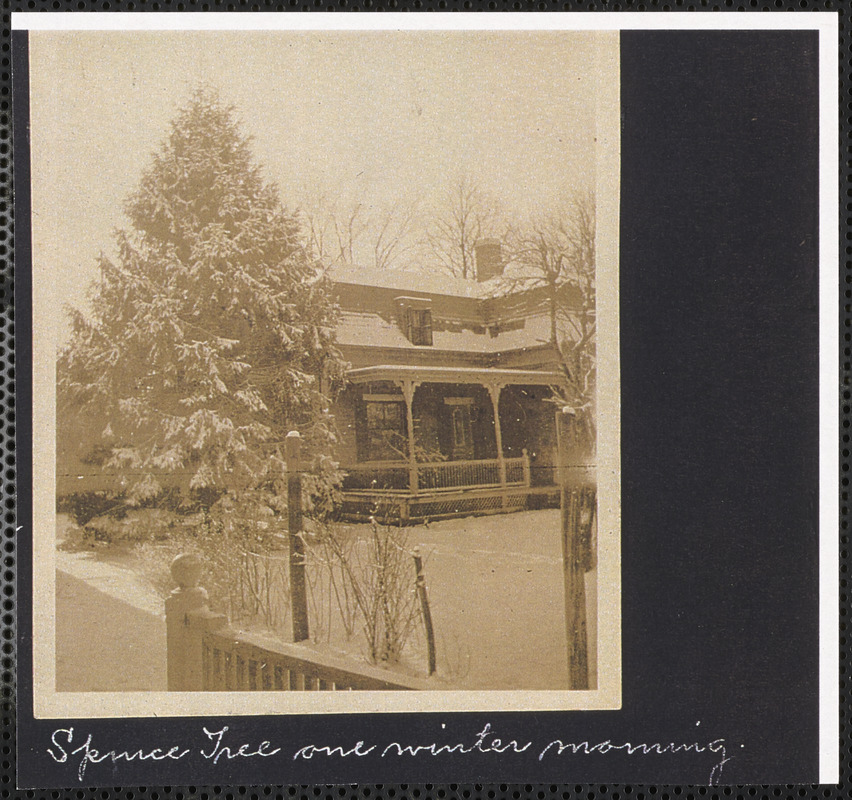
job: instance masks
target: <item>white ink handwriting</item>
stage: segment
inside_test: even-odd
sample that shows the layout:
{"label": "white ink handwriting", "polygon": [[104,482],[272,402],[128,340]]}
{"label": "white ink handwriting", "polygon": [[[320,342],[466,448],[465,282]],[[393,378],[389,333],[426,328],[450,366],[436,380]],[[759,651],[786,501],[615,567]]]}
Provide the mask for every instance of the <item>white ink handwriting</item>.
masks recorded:
{"label": "white ink handwriting", "polygon": [[384,758],[388,753],[399,755],[407,754],[412,756],[416,756],[422,753],[434,756],[451,753],[469,754],[473,752],[488,753],[492,752],[501,754],[511,749],[514,753],[522,753],[532,746],[532,742],[527,742],[522,745],[513,739],[505,743],[499,738],[495,737],[492,732],[492,727],[490,723],[486,723],[482,730],[478,733],[475,741],[471,744],[466,745],[465,743],[445,744],[432,743],[427,745],[403,745],[397,742],[391,742],[381,753]]}
{"label": "white ink handwriting", "polygon": [[[58,763],[67,763],[69,756],[82,755],[77,770],[78,780],[82,782],[88,764],[96,764],[108,760],[115,764],[120,761],[162,761],[167,759],[178,760],[187,755],[191,751],[174,746],[166,750],[160,747],[148,749],[141,748],[132,751],[124,750],[119,751],[112,749],[102,753],[92,746],[92,734],[89,734],[83,744],[70,751],[65,748],[71,746],[74,738],[74,727],[64,729],[56,729],[51,736],[51,741],[58,752],[49,747],[46,752]],[[59,738],[63,739],[64,745],[60,743]]]}
{"label": "white ink handwriting", "polygon": [[222,742],[229,727],[225,726],[217,731],[209,731],[205,726],[203,729],[204,733],[214,743],[210,753],[205,753],[203,749],[199,752],[203,757],[217,764],[220,757],[224,756],[227,759],[261,757],[270,757],[280,752],[280,746],[271,750],[272,744],[264,739],[255,749],[251,749],[251,744],[243,743],[235,750],[230,746],[225,746]]}

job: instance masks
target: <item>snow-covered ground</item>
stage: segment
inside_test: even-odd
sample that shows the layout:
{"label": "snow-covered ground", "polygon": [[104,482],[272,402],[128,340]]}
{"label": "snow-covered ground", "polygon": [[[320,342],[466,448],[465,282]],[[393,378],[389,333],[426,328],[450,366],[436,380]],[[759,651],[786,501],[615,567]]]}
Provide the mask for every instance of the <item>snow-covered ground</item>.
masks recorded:
{"label": "snow-covered ground", "polygon": [[140,611],[165,619],[163,599],[146,580],[138,575],[131,566],[131,558],[120,556],[109,557],[97,551],[67,552],[56,550],[56,569],[87,584],[93,588],[113,598],[124,602]]}
{"label": "snow-covered ground", "polygon": [[[56,691],[164,691],[166,687],[166,652],[164,606],[162,600],[149,584],[133,571],[126,556],[95,551],[71,552],[56,550],[56,564],[56,646]],[[66,515],[57,515],[57,543],[61,542],[71,522]]]}
{"label": "snow-covered ground", "polygon": [[[428,557],[426,579],[438,643],[439,671],[455,672],[455,687],[469,689],[566,689],[567,680],[567,652],[559,510],[544,510],[450,520],[412,528],[412,537]],[[595,664],[596,571],[587,573],[586,587],[590,640],[589,663]]]}
{"label": "snow-covered ground", "polygon": [[96,589],[87,582],[57,569],[56,577],[56,689],[61,692],[114,691],[166,691],[166,639],[165,622],[158,616],[136,607],[108,592]]}
{"label": "snow-covered ground", "polygon": [[[567,655],[559,510],[544,510],[450,520],[410,528],[409,545],[419,545],[425,561],[425,574],[437,643],[439,684],[455,689],[565,689],[567,684]],[[79,581],[136,611],[144,612],[153,624],[143,630],[164,629],[162,597],[134,571],[132,556],[99,552],[70,553],[57,551],[57,570],[73,578],[73,590],[57,593],[57,625],[73,626],[75,604],[81,596]],[[587,615],[590,638],[589,663],[595,664],[596,571],[586,575]],[[423,634],[419,631],[405,655],[404,665],[418,673],[425,669],[426,658]],[[335,637],[323,647],[363,658],[358,641],[343,642]],[[57,630],[58,660],[62,659],[61,642],[71,642],[66,631]],[[73,674],[73,664],[65,661],[65,674]],[[144,629],[124,633],[132,637]],[[60,517],[59,538],[65,521]],[[134,647],[144,647],[144,643],[134,641]],[[160,653],[160,641],[154,647]]]}

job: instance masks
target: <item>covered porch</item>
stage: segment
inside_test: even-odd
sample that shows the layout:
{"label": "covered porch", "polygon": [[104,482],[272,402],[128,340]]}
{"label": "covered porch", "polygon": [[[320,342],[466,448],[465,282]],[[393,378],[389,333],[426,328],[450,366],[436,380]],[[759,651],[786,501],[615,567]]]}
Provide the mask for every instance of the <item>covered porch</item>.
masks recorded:
{"label": "covered porch", "polygon": [[554,473],[556,444],[553,407],[545,401],[561,378],[557,372],[484,368],[386,365],[349,370],[349,386],[342,400],[350,440],[341,466],[344,471],[344,515],[361,518],[375,514],[403,519],[440,517],[516,510],[527,506],[531,497],[545,497],[556,492]]}

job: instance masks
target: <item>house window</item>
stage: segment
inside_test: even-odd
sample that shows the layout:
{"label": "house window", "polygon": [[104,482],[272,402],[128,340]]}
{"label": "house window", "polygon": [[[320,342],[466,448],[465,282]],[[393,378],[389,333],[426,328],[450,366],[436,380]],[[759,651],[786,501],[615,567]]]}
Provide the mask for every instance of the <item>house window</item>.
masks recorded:
{"label": "house window", "polygon": [[431,309],[423,309],[409,308],[407,312],[408,320],[408,337],[412,344],[423,346],[429,346],[433,345]]}
{"label": "house window", "polygon": [[395,300],[398,316],[398,323],[402,332],[411,343],[418,346],[429,346],[433,345],[431,302],[431,297],[398,296]]}
{"label": "house window", "polygon": [[366,440],[367,460],[396,460],[405,457],[406,445],[404,402],[374,401],[366,401]]}

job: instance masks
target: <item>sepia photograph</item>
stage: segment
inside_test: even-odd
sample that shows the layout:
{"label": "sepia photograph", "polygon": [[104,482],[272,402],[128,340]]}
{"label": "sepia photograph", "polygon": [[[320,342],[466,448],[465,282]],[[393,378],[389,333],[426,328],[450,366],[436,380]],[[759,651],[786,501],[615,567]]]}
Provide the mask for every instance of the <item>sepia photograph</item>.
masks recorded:
{"label": "sepia photograph", "polygon": [[164,693],[176,714],[215,708],[205,699],[176,703],[172,693],[293,692],[293,710],[365,708],[348,690],[385,692],[379,708],[510,708],[619,707],[617,235],[618,227],[618,33],[586,31],[82,32],[34,32],[30,37],[35,328],[44,415],[35,424],[54,430],[37,462],[36,594],[55,609],[36,630],[36,686],[48,709],[154,709],[145,693]]}

